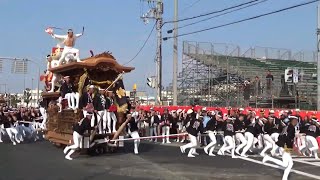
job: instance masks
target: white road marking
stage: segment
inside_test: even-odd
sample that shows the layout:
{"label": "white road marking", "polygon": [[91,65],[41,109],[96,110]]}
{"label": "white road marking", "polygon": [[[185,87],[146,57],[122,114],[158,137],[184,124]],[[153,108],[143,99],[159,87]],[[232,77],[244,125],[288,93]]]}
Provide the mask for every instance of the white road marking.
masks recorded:
{"label": "white road marking", "polygon": [[[284,168],[280,166],[273,164],[267,163],[263,163],[261,159],[261,161],[249,158],[238,156],[237,155],[237,159],[240,159],[255,163],[271,167],[284,170]],[[320,176],[312,174],[297,170],[291,169],[291,172],[293,172],[300,175],[316,179],[320,180]],[[308,163],[310,165],[314,165],[316,164],[312,163],[307,162],[306,164]],[[230,154],[226,154],[224,155],[231,156]],[[305,163],[305,161],[300,161],[303,163]],[[251,155],[250,157],[252,157]],[[261,157],[260,155],[259,157]],[[299,162],[298,160],[297,162]],[[294,162],[294,159],[293,160]]]}
{"label": "white road marking", "polygon": [[[271,167],[278,169],[284,170],[284,168],[280,166],[273,164],[267,163],[263,163],[261,159],[261,161],[249,158],[241,157],[242,156],[237,156],[236,155],[237,159],[241,159],[244,160],[258,164],[259,164]],[[311,178],[320,180],[320,176],[312,174],[297,170],[291,169],[291,172],[304,176]],[[310,165],[316,166],[320,166],[320,162],[313,162],[315,163],[308,162],[304,160],[300,160],[298,158],[302,156],[295,155],[292,155],[293,161],[299,162],[300,163],[304,163]],[[251,155],[248,157],[255,157],[255,158],[259,157],[263,158],[259,155]],[[224,154],[227,156],[231,156],[231,154],[226,154],[228,153]],[[169,144],[171,146],[173,146],[176,144]],[[197,149],[203,149],[198,147]],[[216,152],[217,152],[217,150],[213,151]],[[298,160],[294,160],[296,159],[294,158],[298,159]],[[165,145],[169,145],[167,144],[165,144]],[[311,160],[311,159],[312,158],[308,159]]]}
{"label": "white road marking", "polygon": [[291,155],[292,158],[296,158],[301,157],[303,156],[295,155]]}
{"label": "white road marking", "polygon": [[310,162],[315,161],[316,162],[320,162],[320,159],[308,158],[294,158],[294,160],[308,161]]}
{"label": "white road marking", "polygon": [[315,166],[316,166],[320,167],[320,164],[316,162],[310,162],[303,160],[299,160],[293,159],[294,162],[297,162],[310,165]]}
{"label": "white road marking", "polygon": [[[268,163],[264,163],[261,161],[256,160],[248,158],[243,157],[239,157],[239,159],[241,159],[255,163],[271,167],[279,169],[284,169],[284,168],[277,165],[272,164]],[[316,179],[319,179],[320,180],[320,176],[304,172],[297,170],[291,169],[291,172],[293,172],[300,175]]]}
{"label": "white road marking", "polygon": [[314,163],[318,165],[316,166],[320,166],[320,162],[316,162]]}
{"label": "white road marking", "polygon": [[[264,158],[260,155],[257,154],[253,155],[248,155],[249,157],[258,158]],[[293,158],[300,157],[302,156],[292,155],[291,157]],[[320,161],[319,159],[318,161]]]}

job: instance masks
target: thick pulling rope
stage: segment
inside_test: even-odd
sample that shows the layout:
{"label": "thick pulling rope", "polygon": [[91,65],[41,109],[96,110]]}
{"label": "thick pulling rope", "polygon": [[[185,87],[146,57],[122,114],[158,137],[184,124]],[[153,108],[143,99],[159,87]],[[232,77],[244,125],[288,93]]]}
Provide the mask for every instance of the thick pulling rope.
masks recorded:
{"label": "thick pulling rope", "polygon": [[43,120],[41,119],[36,119],[38,120],[30,121],[16,121],[16,123],[27,123],[32,124],[37,122],[35,121]]}
{"label": "thick pulling rope", "polygon": [[149,139],[159,139],[169,137],[178,137],[187,135],[187,133],[180,133],[182,134],[177,134],[165,135],[155,136],[151,136],[136,138],[129,138],[123,139],[109,140],[113,142],[122,141],[138,140]]}
{"label": "thick pulling rope", "polygon": [[[138,140],[151,139],[161,139],[169,137],[169,138],[173,138],[177,137],[184,136],[188,135],[188,133],[181,133],[179,134],[164,135],[154,136],[150,136],[135,138],[129,138],[121,139],[109,140],[109,142],[128,141]],[[215,133],[215,135],[222,135],[224,134],[223,131],[218,131],[213,133]],[[208,136],[207,132],[204,133],[206,134],[201,134],[201,136]],[[236,133],[242,133],[242,131],[236,131]]]}
{"label": "thick pulling rope", "polygon": [[[123,139],[109,140],[114,142],[119,141],[125,141],[136,140],[151,139],[160,139],[168,137],[174,137],[172,138],[176,137],[185,136],[189,134],[187,133],[182,133],[178,134],[165,135],[153,136],[149,136],[137,138],[129,138]],[[219,132],[214,132],[217,134],[223,135],[223,131],[217,131]],[[207,136],[207,134],[203,134],[200,136]]]}

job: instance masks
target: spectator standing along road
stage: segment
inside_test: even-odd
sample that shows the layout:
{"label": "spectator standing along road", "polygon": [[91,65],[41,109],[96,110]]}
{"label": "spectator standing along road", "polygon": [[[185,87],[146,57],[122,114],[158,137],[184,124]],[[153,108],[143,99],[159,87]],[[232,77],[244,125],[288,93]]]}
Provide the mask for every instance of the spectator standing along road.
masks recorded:
{"label": "spectator standing along road", "polygon": [[274,79],[273,75],[272,75],[270,70],[267,71],[266,79],[266,83],[267,95],[271,96],[272,94],[271,93],[272,87],[272,83]]}

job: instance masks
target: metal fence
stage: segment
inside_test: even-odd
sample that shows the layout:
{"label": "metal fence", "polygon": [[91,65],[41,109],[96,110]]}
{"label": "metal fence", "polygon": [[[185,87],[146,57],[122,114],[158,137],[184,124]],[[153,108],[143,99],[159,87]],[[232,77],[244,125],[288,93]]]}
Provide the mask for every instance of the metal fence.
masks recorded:
{"label": "metal fence", "polygon": [[[296,96],[312,105],[314,101],[313,93],[316,92],[311,88],[315,85],[307,79],[312,79],[310,74],[301,79],[301,83],[296,86],[284,83],[283,74],[282,70],[273,70],[274,80],[269,85],[264,73],[266,69],[252,65],[248,66],[240,65],[240,59],[246,57],[256,59],[291,60],[295,60],[307,62],[313,62],[315,57],[313,52],[302,52],[292,53],[292,51],[287,49],[283,49],[260,47],[254,47],[242,53],[239,46],[233,44],[221,43],[193,42],[185,41],[183,44],[182,70],[179,76],[179,96],[180,104],[186,105],[192,103],[208,106],[246,106],[249,102],[260,101],[273,100],[281,95]],[[308,86],[307,90],[297,95],[296,91],[298,91],[306,85]],[[260,84],[259,88],[256,84],[255,76],[259,77]],[[246,80],[250,81],[250,88],[244,86]],[[301,68],[297,65],[301,72],[306,72],[310,70]],[[296,104],[297,107],[303,106],[300,104]]]}
{"label": "metal fence", "polygon": [[299,51],[295,52],[289,49],[281,48],[266,47],[256,46],[241,50],[239,46],[234,44],[220,43],[200,42],[184,41],[183,46],[183,54],[193,54],[222,55],[226,55],[236,57],[245,57],[257,59],[269,59],[290,60],[294,60],[306,62],[316,62],[317,58],[316,51]]}

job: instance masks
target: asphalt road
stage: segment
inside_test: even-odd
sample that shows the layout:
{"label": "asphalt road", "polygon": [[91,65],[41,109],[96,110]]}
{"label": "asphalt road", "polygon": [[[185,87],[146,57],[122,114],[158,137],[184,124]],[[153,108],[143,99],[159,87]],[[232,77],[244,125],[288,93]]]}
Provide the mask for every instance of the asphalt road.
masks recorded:
{"label": "asphalt road", "polygon": [[[85,156],[87,155],[74,156],[74,161],[65,160],[62,150],[45,141],[40,142],[21,144],[14,146],[10,143],[0,143],[0,180],[74,180],[103,180],[107,179],[118,180],[142,180],[146,179],[157,180],[163,179],[174,180],[200,180],[213,179],[218,180],[222,179],[253,180],[268,180],[272,179],[276,180],[282,178],[282,170],[261,164],[261,157],[255,156],[245,159],[233,159],[228,156],[223,156],[209,157],[200,149],[196,150],[201,154],[195,158],[188,158],[186,154],[182,154],[176,144],[165,145],[151,144],[147,142],[143,142],[140,146],[140,155],[135,155],[132,153],[133,149],[131,143],[125,144],[125,148],[116,153],[97,156]],[[312,160],[310,164],[295,162],[293,169],[303,173],[291,172],[290,179],[295,180],[306,180],[315,178],[310,178],[310,174],[316,177],[320,176],[319,164]],[[303,175],[304,172],[308,175]]]}

